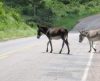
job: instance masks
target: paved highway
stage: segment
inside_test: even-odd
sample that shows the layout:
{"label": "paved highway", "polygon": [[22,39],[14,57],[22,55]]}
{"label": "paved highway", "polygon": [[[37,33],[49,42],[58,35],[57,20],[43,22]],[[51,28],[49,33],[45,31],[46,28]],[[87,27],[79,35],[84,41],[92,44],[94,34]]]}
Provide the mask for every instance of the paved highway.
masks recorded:
{"label": "paved highway", "polygon": [[97,53],[88,53],[89,47],[87,39],[84,40],[83,43],[79,43],[78,41],[79,37],[78,36],[79,34],[80,33],[71,31],[70,33],[69,31],[69,41],[71,53],[70,55],[67,55],[67,47],[65,46],[63,50],[62,54],[58,54],[62,44],[62,40],[53,40],[53,49],[54,49],[53,53],[46,53],[46,44],[48,40],[45,36],[43,36],[39,39],[35,38],[37,37],[32,37],[24,38],[13,40],[2,42],[0,42],[0,81],[98,81],[100,80],[99,76],[100,77],[100,55],[100,44],[98,43],[96,43],[97,51]]}
{"label": "paved highway", "polygon": [[86,79],[88,73],[89,65],[91,64],[91,60],[93,55],[93,53],[89,53],[87,52],[89,48],[88,43],[86,38],[82,44],[81,45],[78,41],[78,33],[69,33],[69,40],[71,52],[71,54],[69,55],[65,54],[67,53],[67,47],[65,46],[62,54],[58,54],[59,51],[61,47],[62,41],[63,40],[53,40],[53,49],[54,49],[53,53],[47,53],[45,52],[46,48],[46,42],[49,40],[44,36],[40,39],[39,40],[35,37],[26,38],[14,40],[9,41],[0,43],[0,77],[0,81],[84,81],[84,79]]}

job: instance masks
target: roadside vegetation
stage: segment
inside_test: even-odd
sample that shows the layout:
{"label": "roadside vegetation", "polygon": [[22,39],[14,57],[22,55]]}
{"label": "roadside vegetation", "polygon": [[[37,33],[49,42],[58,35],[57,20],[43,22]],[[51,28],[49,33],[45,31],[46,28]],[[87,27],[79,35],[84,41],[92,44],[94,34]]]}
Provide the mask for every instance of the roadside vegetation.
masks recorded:
{"label": "roadside vegetation", "polygon": [[48,26],[65,27],[70,30],[71,29],[75,26],[74,25],[78,22],[78,20],[87,16],[95,14],[99,14],[100,12],[100,0],[0,0],[0,40],[5,40],[17,38],[22,37],[32,36],[36,34],[36,26],[37,22],[39,24],[47,25]]}

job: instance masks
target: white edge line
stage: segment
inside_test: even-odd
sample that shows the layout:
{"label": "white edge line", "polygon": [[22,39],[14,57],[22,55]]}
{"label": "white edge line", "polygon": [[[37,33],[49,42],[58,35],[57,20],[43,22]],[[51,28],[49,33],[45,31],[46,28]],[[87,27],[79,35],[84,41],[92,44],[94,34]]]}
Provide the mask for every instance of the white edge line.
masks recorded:
{"label": "white edge line", "polygon": [[[19,51],[27,49],[32,47],[34,45],[28,45],[28,46],[21,48],[23,47],[18,48],[17,50],[15,49],[16,50],[6,52],[0,53],[0,60],[2,57],[6,57],[9,56],[6,54],[11,54],[16,52]],[[7,55],[8,56],[6,56],[6,55]]]}
{"label": "white edge line", "polygon": [[[89,72],[89,70],[92,63],[93,55],[95,54],[92,51],[88,62],[84,71],[84,73],[82,78],[81,81],[86,81],[87,80],[88,72]],[[93,50],[92,50],[93,51]]]}

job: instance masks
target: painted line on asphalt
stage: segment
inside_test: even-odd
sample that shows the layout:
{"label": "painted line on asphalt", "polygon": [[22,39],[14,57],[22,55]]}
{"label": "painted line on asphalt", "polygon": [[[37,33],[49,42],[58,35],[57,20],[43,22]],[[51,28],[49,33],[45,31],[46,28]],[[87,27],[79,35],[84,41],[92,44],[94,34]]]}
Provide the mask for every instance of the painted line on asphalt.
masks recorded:
{"label": "painted line on asphalt", "polygon": [[0,54],[0,59],[3,59],[8,57],[9,55],[18,51],[20,51],[28,49],[34,46],[35,45],[29,45],[25,47],[21,47],[12,51],[12,50],[7,52],[1,53]]}
{"label": "painted line on asphalt", "polygon": [[92,60],[94,55],[93,50],[92,50],[89,60],[87,64],[82,78],[81,81],[86,81],[88,76],[89,70],[92,63]]}
{"label": "painted line on asphalt", "polygon": [[5,55],[2,56],[0,56],[0,59],[3,59],[9,57]]}
{"label": "painted line on asphalt", "polygon": [[[29,49],[33,47],[35,47],[41,44],[37,43],[39,44],[35,43],[35,46],[33,42],[33,44],[31,44],[17,48],[16,49],[12,51],[13,50],[1,53],[0,54],[0,59],[2,59],[6,58],[13,53],[15,53],[15,52],[24,50]],[[43,43],[45,41],[40,42]]]}

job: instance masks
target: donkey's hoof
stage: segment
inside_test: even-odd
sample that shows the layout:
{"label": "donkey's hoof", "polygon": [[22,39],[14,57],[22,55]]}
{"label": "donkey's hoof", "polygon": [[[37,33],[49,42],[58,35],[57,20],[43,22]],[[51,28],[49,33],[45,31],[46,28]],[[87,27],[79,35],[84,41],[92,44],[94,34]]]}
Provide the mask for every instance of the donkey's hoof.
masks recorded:
{"label": "donkey's hoof", "polygon": [[61,54],[61,52],[58,53]]}
{"label": "donkey's hoof", "polygon": [[52,53],[52,51],[49,52]]}
{"label": "donkey's hoof", "polygon": [[70,52],[69,50],[67,54],[70,54]]}
{"label": "donkey's hoof", "polygon": [[95,52],[98,50],[94,49]]}
{"label": "donkey's hoof", "polygon": [[67,53],[67,55],[73,55],[71,53]]}

